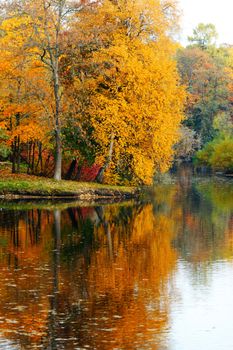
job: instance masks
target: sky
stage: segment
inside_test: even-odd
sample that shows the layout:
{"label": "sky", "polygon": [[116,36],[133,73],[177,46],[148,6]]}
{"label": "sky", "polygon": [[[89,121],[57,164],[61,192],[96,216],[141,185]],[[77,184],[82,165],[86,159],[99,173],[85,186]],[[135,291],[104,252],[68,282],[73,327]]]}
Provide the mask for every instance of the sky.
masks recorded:
{"label": "sky", "polygon": [[178,0],[179,6],[183,13],[181,20],[181,41],[183,45],[187,44],[187,36],[192,34],[193,28],[195,28],[198,24],[202,22],[206,24],[209,23],[213,23],[216,27],[216,29],[219,35],[218,40],[218,44],[226,43],[229,44],[233,44],[233,0],[219,0],[221,1],[213,0]]}

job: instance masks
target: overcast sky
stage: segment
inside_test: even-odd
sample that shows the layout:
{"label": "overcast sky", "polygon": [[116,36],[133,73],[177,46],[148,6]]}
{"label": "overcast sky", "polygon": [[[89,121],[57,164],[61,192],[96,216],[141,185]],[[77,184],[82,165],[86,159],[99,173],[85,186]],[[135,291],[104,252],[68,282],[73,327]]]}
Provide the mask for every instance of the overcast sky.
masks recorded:
{"label": "overcast sky", "polygon": [[183,15],[181,23],[182,30],[181,35],[181,40],[182,44],[186,44],[186,39],[188,35],[192,34],[192,30],[201,22],[206,23],[213,23],[216,27],[217,31],[219,35],[218,43],[224,43],[233,44],[233,0],[219,0],[221,1],[213,0],[178,0],[180,8],[183,12]]}

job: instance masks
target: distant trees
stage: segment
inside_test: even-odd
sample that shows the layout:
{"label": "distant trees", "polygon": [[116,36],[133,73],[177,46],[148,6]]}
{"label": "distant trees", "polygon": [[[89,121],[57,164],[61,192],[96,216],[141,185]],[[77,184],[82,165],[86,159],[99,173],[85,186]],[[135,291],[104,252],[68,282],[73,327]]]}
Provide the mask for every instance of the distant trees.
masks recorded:
{"label": "distant trees", "polygon": [[204,50],[204,49],[208,49],[211,45],[215,45],[218,37],[218,34],[214,25],[210,23],[206,24],[202,23],[199,23],[197,27],[193,29],[193,36],[188,36],[188,41],[192,44]]}
{"label": "distant trees", "polygon": [[189,94],[186,112],[188,118],[185,124],[191,128],[200,135],[202,143],[203,144],[211,140],[215,136],[214,121],[215,117],[221,112],[228,113],[231,109],[231,91],[229,90],[230,76],[225,66],[214,57],[212,57],[209,53],[198,48],[191,48],[193,47],[179,51],[178,56],[178,65],[183,82],[187,87]]}
{"label": "distant trees", "polygon": [[195,152],[200,148],[200,138],[195,131],[186,126],[182,126],[180,129],[180,139],[178,143],[174,146],[175,154],[175,161],[179,163],[185,161],[191,161]]}
{"label": "distant trees", "polygon": [[200,140],[200,147],[204,147],[204,145],[223,134],[224,125],[228,124],[228,129],[232,126],[233,104],[232,85],[233,81],[232,58],[232,51],[230,47],[224,46],[217,48],[215,42],[217,35],[214,25],[201,23],[194,29],[192,37],[189,37],[190,45],[179,50],[177,56],[178,66],[182,81],[187,88],[188,96],[185,113],[187,118],[184,122],[184,125],[194,131],[196,135]]}
{"label": "distant trees", "polygon": [[[233,57],[231,47],[226,46],[216,47],[215,42],[217,35],[214,25],[201,23],[194,29],[192,37],[189,37],[190,45],[179,50],[177,56],[179,70],[183,83],[187,88],[188,96],[185,113],[187,117],[183,124],[196,134],[196,136],[200,141],[199,147],[204,149],[196,154],[199,163],[225,170],[231,170],[231,165],[230,154],[231,150],[233,122],[233,92],[232,88],[233,80],[233,68],[232,61]],[[193,154],[199,148],[195,148]]]}

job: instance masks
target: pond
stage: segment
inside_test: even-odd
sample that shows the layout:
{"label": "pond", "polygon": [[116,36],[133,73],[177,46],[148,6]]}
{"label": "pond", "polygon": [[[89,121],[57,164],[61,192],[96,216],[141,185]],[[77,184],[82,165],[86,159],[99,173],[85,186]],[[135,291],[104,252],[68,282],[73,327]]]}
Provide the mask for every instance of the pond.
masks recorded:
{"label": "pond", "polygon": [[225,350],[233,348],[233,181],[213,178],[193,178],[182,176],[165,184],[158,184],[150,195],[139,203],[132,202],[107,205],[80,206],[76,203],[61,203],[0,201],[0,349],[92,349],[107,349],[204,350]]}

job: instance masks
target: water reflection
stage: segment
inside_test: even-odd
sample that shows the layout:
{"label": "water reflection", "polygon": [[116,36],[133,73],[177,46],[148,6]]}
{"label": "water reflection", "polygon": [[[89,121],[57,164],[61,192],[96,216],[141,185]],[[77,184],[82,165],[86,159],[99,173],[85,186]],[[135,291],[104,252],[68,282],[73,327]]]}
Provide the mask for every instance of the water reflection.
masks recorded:
{"label": "water reflection", "polygon": [[56,204],[50,209],[31,209],[18,205],[16,209],[12,203],[1,203],[0,220],[0,282],[0,349],[40,349],[165,349],[175,349],[180,340],[174,335],[179,333],[178,321],[182,324],[180,316],[185,306],[186,294],[192,295],[192,288],[202,295],[203,290],[208,291],[216,273],[220,273],[224,262],[232,261],[233,251],[233,220],[232,183],[213,181],[192,181],[183,176],[177,181],[167,185],[157,185],[152,201],[142,204],[125,204],[91,207],[70,207],[66,209]]}
{"label": "water reflection", "polygon": [[181,253],[181,256],[186,260],[196,265],[200,262],[209,262],[218,259],[231,258],[233,255],[232,236],[233,232],[233,183],[224,182],[216,179],[211,181],[203,181],[187,188],[181,186],[177,192],[177,202],[181,203],[177,227],[177,232],[176,245]]}

